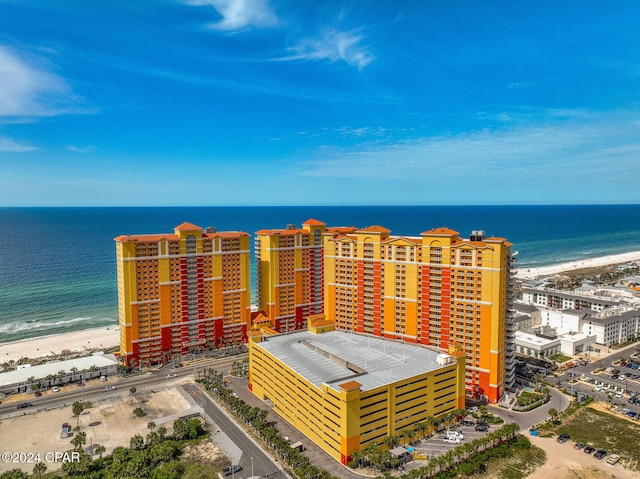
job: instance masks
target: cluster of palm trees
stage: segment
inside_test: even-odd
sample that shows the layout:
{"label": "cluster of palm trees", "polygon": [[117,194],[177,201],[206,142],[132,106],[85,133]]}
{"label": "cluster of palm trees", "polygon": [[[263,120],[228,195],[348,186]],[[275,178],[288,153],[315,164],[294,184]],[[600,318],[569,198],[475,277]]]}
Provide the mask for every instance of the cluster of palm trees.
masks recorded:
{"label": "cluster of palm trees", "polygon": [[396,468],[399,464],[399,460],[388,451],[400,445],[405,447],[417,440],[424,439],[425,437],[442,428],[449,428],[467,415],[468,411],[465,409],[457,409],[438,417],[428,416],[424,422],[420,421],[414,423],[413,427],[401,430],[399,435],[388,436],[384,439],[383,444],[388,449],[385,450],[375,442],[370,443],[367,448],[354,452],[351,457],[352,459],[351,465],[354,467],[371,467],[375,470],[386,470]]}
{"label": "cluster of palm trees", "polygon": [[[514,423],[510,423],[497,430],[490,433],[485,436],[460,445],[439,456],[430,459],[426,465],[412,470],[400,476],[404,479],[425,479],[458,467],[457,475],[464,477],[482,471],[486,465],[486,459],[479,456],[507,441],[513,441],[516,437],[520,427]],[[363,451],[366,457],[376,458],[375,447],[370,446]]]}
{"label": "cluster of palm trees", "polygon": [[268,411],[257,407],[251,407],[239,398],[229,389],[224,386],[223,374],[213,370],[205,370],[199,382],[203,383],[206,389],[216,397],[238,418],[253,428],[264,444],[274,451],[279,458],[288,464],[297,476],[304,479],[338,479],[327,471],[311,463],[307,457],[301,454],[299,450],[290,447],[289,440],[283,437],[272,424],[267,421]]}
{"label": "cluster of palm trees", "polygon": [[[330,473],[310,463],[309,459],[297,450],[290,447],[289,441],[280,435],[278,431],[267,420],[267,411],[258,407],[249,406],[224,385],[223,374],[213,370],[205,370],[198,381],[204,384],[205,388],[216,397],[238,418],[253,428],[262,441],[275,452],[278,457],[289,464],[299,478],[328,479],[334,478]],[[458,409],[437,417],[429,417],[414,424],[412,428],[403,429],[398,436],[388,436],[380,446],[373,441],[367,448],[353,453],[351,467],[370,467],[378,471],[387,471],[398,467],[400,460],[389,451],[399,445],[408,445],[417,439],[421,439],[437,430],[449,428],[469,413],[466,409]],[[519,425],[511,423],[485,436],[463,444],[440,456],[430,459],[427,465],[413,470],[402,476],[410,479],[427,478],[450,469],[460,463],[469,463],[466,469],[481,469],[485,462],[477,461],[471,466],[470,458],[489,450],[504,442],[515,438],[519,429]]]}

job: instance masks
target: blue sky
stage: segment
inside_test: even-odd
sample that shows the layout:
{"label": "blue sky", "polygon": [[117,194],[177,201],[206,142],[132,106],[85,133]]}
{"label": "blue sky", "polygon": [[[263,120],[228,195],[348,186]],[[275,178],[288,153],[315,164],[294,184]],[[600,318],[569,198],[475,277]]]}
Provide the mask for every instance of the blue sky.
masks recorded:
{"label": "blue sky", "polygon": [[409,1],[168,0],[107,2],[0,0],[0,206],[151,205],[547,204],[640,203],[640,1],[615,2]]}

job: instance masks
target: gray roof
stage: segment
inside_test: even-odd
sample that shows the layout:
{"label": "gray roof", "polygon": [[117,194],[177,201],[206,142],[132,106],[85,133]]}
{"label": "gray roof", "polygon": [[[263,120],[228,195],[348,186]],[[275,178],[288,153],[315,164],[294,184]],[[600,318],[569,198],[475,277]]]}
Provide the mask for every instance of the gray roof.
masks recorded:
{"label": "gray roof", "polygon": [[361,384],[363,391],[370,390],[446,366],[437,363],[438,356],[443,356],[442,352],[418,345],[348,332],[334,331],[321,334],[313,334],[306,331],[265,337],[265,341],[253,345],[265,350],[317,387],[325,383],[335,390],[339,390],[339,384],[353,380]]}
{"label": "gray roof", "polygon": [[529,314],[538,310],[538,309],[537,305],[526,303],[518,302],[514,302],[513,304],[513,308],[518,311],[524,313],[529,313]]}
{"label": "gray roof", "polygon": [[71,369],[75,367],[78,371],[89,370],[92,366],[96,366],[99,370],[103,370],[111,366],[118,365],[118,361],[114,354],[97,354],[90,356],[61,361],[56,361],[0,374],[0,386],[5,386],[24,383],[30,378],[43,379],[50,375],[58,375],[59,371],[64,370],[66,373],[71,374]]}

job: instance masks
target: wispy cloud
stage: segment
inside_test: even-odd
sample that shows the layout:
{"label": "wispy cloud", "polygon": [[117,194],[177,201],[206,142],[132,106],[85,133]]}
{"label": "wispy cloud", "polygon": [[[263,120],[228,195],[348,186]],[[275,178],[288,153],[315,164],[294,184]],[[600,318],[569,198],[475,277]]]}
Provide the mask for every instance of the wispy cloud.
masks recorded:
{"label": "wispy cloud", "polygon": [[0,151],[11,152],[28,152],[38,150],[38,148],[25,144],[16,142],[8,138],[0,136]]}
{"label": "wispy cloud", "polygon": [[36,65],[36,61],[27,61],[5,47],[0,45],[0,119],[15,118],[50,116],[67,112],[72,99],[70,89],[63,79],[52,73],[42,66]]}
{"label": "wispy cloud", "polygon": [[319,38],[307,38],[300,41],[291,49],[294,53],[291,55],[276,60],[310,60],[315,61],[328,60],[332,62],[341,60],[350,65],[361,69],[370,64],[375,58],[368,48],[362,44],[364,37],[359,30],[341,31],[334,29],[325,29],[321,34]]}
{"label": "wispy cloud", "polygon": [[186,4],[197,6],[211,6],[222,16],[222,20],[211,25],[213,29],[232,32],[242,31],[251,27],[260,28],[273,27],[278,24],[278,19],[269,4],[267,0],[186,0]]}
{"label": "wispy cloud", "polygon": [[502,178],[527,178],[541,181],[558,176],[582,181],[586,178],[595,179],[606,172],[608,177],[620,172],[635,170],[634,174],[640,174],[640,164],[636,162],[640,153],[640,138],[637,133],[640,125],[633,115],[627,113],[591,117],[591,121],[525,124],[499,130],[485,130],[449,136],[426,137],[392,143],[367,142],[351,147],[324,146],[318,149],[307,162],[299,166],[298,174],[304,176],[335,178],[408,180],[445,178],[449,181],[457,179]]}
{"label": "wispy cloud", "polygon": [[94,146],[80,147],[73,145],[69,145],[65,148],[70,151],[78,153],[83,153],[83,154],[92,152],[94,150]]}

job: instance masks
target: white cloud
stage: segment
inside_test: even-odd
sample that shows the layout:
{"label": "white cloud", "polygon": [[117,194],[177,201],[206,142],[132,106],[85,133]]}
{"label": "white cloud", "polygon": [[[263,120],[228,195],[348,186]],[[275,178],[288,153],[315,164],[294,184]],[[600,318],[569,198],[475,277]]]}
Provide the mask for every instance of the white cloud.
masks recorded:
{"label": "white cloud", "polygon": [[333,29],[328,29],[322,32],[320,38],[308,38],[301,41],[291,49],[296,53],[292,55],[278,60],[328,60],[332,62],[341,60],[352,66],[362,69],[372,62],[375,58],[371,52],[364,46],[361,43],[364,37],[356,30],[346,32]]}
{"label": "white cloud", "polygon": [[0,45],[0,117],[13,117],[11,118],[50,116],[62,113],[66,109],[69,98],[69,88],[61,78],[41,67],[36,66],[15,54],[5,47]]}
{"label": "white cloud", "polygon": [[187,0],[186,4],[197,6],[211,6],[223,17],[220,21],[212,25],[212,28],[225,31],[240,31],[251,27],[260,28],[277,26],[278,20],[267,0]]}
{"label": "white cloud", "polygon": [[94,147],[92,146],[83,147],[79,147],[74,145],[68,145],[66,148],[70,151],[78,153],[89,153],[93,151]]}
{"label": "white cloud", "polygon": [[572,122],[521,124],[509,129],[476,131],[447,136],[424,137],[393,143],[367,142],[351,147],[326,146],[315,151],[306,163],[298,164],[300,176],[363,179],[428,180],[439,181],[444,177],[448,181],[457,179],[476,180],[483,178],[525,178],[544,182],[560,177],[581,182],[587,178],[604,181],[608,178],[640,174],[640,139],[637,122],[632,114],[613,114],[594,116],[588,121]]}
{"label": "white cloud", "polygon": [[5,137],[0,137],[0,151],[11,152],[28,152],[37,150],[38,149],[29,145],[18,143],[12,140]]}

